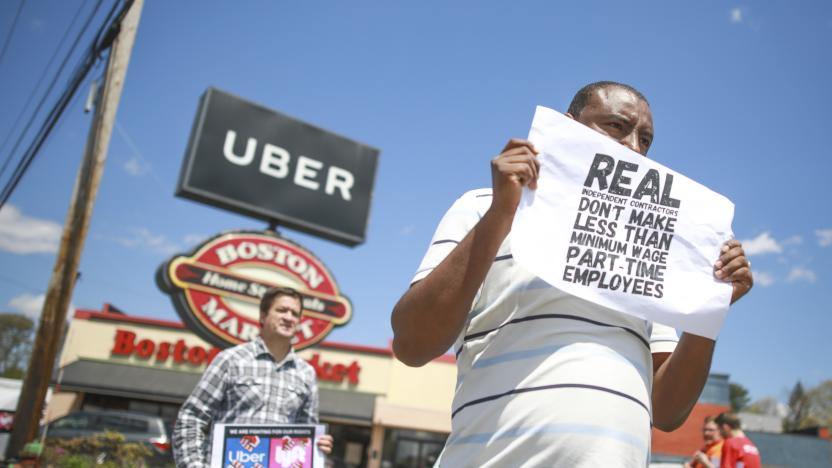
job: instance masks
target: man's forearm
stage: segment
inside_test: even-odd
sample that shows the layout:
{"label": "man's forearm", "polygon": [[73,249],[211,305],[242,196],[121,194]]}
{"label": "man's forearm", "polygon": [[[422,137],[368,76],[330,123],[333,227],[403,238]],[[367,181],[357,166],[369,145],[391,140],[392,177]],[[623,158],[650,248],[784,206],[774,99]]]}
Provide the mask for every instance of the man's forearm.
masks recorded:
{"label": "man's forearm", "polygon": [[665,431],[671,431],[677,428],[684,422],[697,401],[708,378],[715,344],[713,340],[684,332],[676,348],[655,373],[652,393],[653,411],[653,423],[659,429]]}
{"label": "man's forearm", "polygon": [[205,458],[204,444],[208,443],[206,440],[207,436],[204,427],[208,425],[193,416],[187,416],[184,418],[180,417],[176,422],[173,438],[174,457],[177,467],[208,467],[208,462]]}
{"label": "man's forearm", "polygon": [[393,348],[396,355],[405,364],[419,366],[442,354],[451,346],[463,327],[475,295],[493,263],[496,253],[511,228],[512,216],[489,209],[477,224],[445,259],[425,278],[412,286],[402,297],[394,308],[391,321],[394,333]]}

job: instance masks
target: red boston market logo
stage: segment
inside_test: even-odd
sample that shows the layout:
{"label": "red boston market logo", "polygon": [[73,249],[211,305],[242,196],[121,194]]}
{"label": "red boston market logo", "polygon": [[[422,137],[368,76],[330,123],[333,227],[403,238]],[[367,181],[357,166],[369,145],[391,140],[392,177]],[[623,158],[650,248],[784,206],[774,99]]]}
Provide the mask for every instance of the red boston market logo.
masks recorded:
{"label": "red boston market logo", "polygon": [[196,248],[191,255],[174,256],[158,270],[157,281],[161,289],[170,295],[178,314],[193,331],[210,343],[225,347],[252,340],[259,335],[259,301],[268,288],[278,286],[291,287],[304,294],[303,315],[293,342],[296,351],[320,342],[335,327],[347,323],[351,317],[352,309],[350,301],[341,294],[331,274],[317,258],[300,246],[269,232],[231,232],[214,237]]}

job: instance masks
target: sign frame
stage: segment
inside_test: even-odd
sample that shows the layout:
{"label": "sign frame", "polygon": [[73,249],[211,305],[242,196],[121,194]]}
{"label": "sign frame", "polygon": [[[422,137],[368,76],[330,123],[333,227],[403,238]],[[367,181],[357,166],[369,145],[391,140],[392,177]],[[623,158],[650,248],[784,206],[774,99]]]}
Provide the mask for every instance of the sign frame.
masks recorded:
{"label": "sign frame", "polygon": [[[323,340],[336,327],[345,325],[351,320],[353,307],[349,298],[342,293],[331,271],[311,252],[295,242],[284,238],[271,231],[234,230],[219,233],[206,239],[185,253],[175,254],[162,263],[156,272],[156,283],[160,290],[169,296],[177,313],[188,328],[208,343],[223,349],[255,338],[253,328],[256,324],[247,318],[226,301],[230,298],[240,300],[259,306],[259,298],[269,286],[288,286],[298,290],[304,297],[302,321],[292,345],[296,351],[312,346]],[[235,271],[235,264],[246,268],[259,267],[267,272],[281,272],[303,287],[258,278],[249,273]],[[225,264],[212,264],[206,259],[227,256],[244,245],[259,243],[273,244],[265,249],[273,254],[273,259],[263,259],[260,244],[246,246],[252,257],[231,259]],[[309,338],[304,335],[303,320],[311,321]],[[234,327],[237,333],[230,333],[228,321],[236,320]],[[211,303],[213,308],[211,312],[204,309]],[[307,285],[303,281],[313,282],[315,286]],[[290,270],[293,264],[297,271]],[[241,286],[236,291],[232,286]],[[259,325],[255,333],[259,336]],[[278,262],[279,255],[283,264]]]}
{"label": "sign frame", "polygon": [[[180,171],[175,191],[176,196],[265,221],[273,225],[283,226],[353,247],[365,242],[373,196],[378,163],[379,149],[373,147],[311,124],[213,87],[209,87],[201,97]],[[270,197],[250,197],[246,200],[218,192],[220,188],[206,188],[195,181],[195,164],[205,138],[205,128],[211,104],[231,99],[240,114],[244,112],[259,113],[258,123],[267,120],[280,124],[271,127],[292,127],[291,137],[315,147],[314,143],[328,147],[337,146],[352,154],[348,162],[364,169],[358,176],[367,178],[366,183],[353,186],[362,200],[352,210],[360,215],[363,211],[363,218],[349,230],[293,214],[290,204],[277,208],[270,208],[256,202],[252,198],[265,199]],[[314,201],[315,195],[310,195],[305,204],[315,203],[314,212],[328,211],[335,213],[343,212],[343,207],[330,208],[323,203]],[[305,188],[288,196],[295,204],[297,198],[305,194]],[[292,171],[297,171],[295,159],[304,154],[292,154]],[[332,166],[332,155],[317,154],[315,158],[327,156],[326,164]],[[283,180],[282,184],[289,190],[293,189],[291,180]],[[237,140],[241,140],[247,136],[240,134]],[[232,183],[229,187],[239,190]],[[283,179],[292,179],[290,174]],[[251,180],[247,180],[245,185],[250,185]],[[259,160],[259,153],[253,157]],[[266,141],[270,144],[280,142]],[[235,168],[230,162],[228,167]]]}

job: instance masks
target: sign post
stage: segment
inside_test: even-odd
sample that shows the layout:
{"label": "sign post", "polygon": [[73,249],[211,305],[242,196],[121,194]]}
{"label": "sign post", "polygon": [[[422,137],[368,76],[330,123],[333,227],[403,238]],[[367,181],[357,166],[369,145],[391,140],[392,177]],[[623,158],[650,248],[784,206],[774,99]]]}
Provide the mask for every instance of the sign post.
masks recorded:
{"label": "sign post", "polygon": [[121,29],[111,48],[101,100],[96,108],[83,159],[76,181],[61,240],[60,248],[48,287],[29,363],[17,405],[15,424],[6,452],[7,458],[14,458],[18,455],[25,444],[35,438],[52,372],[74,285],[83,246],[107,155],[110,138],[144,0],[135,0],[120,24],[113,24]]}

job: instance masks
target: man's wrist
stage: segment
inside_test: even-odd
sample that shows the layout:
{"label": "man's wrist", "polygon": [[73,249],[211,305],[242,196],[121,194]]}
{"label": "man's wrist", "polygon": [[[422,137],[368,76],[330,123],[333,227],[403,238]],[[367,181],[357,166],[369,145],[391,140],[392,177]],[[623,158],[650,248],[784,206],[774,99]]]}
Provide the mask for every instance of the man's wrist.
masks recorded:
{"label": "man's wrist", "polygon": [[510,232],[513,221],[515,210],[511,210],[498,207],[492,204],[482,218],[481,222],[486,224],[491,229],[502,238],[503,238]]}

